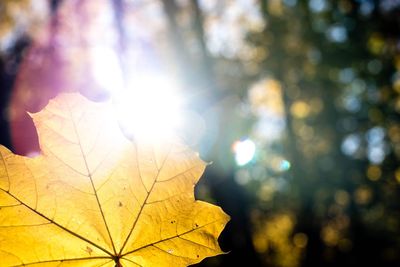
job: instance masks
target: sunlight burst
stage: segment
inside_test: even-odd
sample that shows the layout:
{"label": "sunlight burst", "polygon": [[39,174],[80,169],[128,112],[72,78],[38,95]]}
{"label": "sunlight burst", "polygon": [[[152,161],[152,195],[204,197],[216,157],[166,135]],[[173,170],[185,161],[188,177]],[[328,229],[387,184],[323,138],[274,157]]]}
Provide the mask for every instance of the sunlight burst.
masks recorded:
{"label": "sunlight burst", "polygon": [[172,80],[160,75],[155,75],[151,76],[143,76],[136,78],[130,88],[114,97],[123,130],[129,135],[149,139],[168,137],[175,134],[181,125],[183,120],[182,115],[182,108],[183,102],[179,92],[179,88]]}

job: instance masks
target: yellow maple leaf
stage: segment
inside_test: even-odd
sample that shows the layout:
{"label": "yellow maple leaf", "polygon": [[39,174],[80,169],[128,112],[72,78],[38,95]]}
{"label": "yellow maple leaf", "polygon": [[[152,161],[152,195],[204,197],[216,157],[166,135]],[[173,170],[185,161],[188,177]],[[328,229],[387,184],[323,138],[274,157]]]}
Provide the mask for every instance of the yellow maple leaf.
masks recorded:
{"label": "yellow maple leaf", "polygon": [[34,158],[19,157],[0,145],[0,266],[150,266],[186,266],[200,261],[204,258],[222,253],[217,240],[229,218],[219,207],[194,199],[194,187],[204,170],[206,164],[191,149],[176,141],[149,142],[139,141],[131,142],[122,134],[110,103],[93,103],[77,94],[62,94],[50,101],[44,110],[32,115],[38,132],[42,154]]}

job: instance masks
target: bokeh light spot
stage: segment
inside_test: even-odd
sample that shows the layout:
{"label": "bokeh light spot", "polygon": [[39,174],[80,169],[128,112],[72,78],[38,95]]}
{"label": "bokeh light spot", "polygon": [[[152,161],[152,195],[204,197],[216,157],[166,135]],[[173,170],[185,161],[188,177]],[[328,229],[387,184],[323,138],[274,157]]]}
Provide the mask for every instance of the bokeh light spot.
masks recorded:
{"label": "bokeh light spot", "polygon": [[310,111],[310,107],[306,102],[302,101],[295,101],[292,105],[290,109],[292,115],[296,117],[301,119],[305,118],[309,115]]}
{"label": "bokeh light spot", "polygon": [[296,233],[293,238],[293,242],[295,246],[300,248],[304,248],[306,247],[308,242],[308,238],[306,234],[302,233]]}
{"label": "bokeh light spot", "polygon": [[349,194],[346,191],[342,190],[338,190],[335,194],[334,198],[336,203],[342,206],[347,206],[349,204],[350,198]]}
{"label": "bokeh light spot", "polygon": [[400,168],[398,168],[395,172],[395,178],[398,183],[400,183]]}
{"label": "bokeh light spot", "polygon": [[233,145],[233,150],[235,154],[235,160],[238,166],[243,166],[249,163],[254,157],[256,151],[256,147],[255,143],[251,140],[250,139],[246,139],[242,141],[236,141]]}
{"label": "bokeh light spot", "polygon": [[382,174],[382,172],[379,166],[373,165],[372,165],[367,168],[367,175],[368,179],[372,181],[376,181],[380,179]]}
{"label": "bokeh light spot", "polygon": [[356,134],[351,134],[347,136],[346,136],[341,145],[341,149],[344,154],[348,156],[352,156],[357,153],[357,152],[359,149],[361,144],[361,140],[359,136]]}

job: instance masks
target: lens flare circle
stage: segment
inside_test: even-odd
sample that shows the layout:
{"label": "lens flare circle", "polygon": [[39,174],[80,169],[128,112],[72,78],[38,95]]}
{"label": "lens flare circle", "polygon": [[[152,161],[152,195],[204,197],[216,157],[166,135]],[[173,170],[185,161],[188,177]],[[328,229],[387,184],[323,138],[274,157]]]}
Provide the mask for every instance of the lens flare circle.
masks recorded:
{"label": "lens flare circle", "polygon": [[249,139],[244,139],[246,140],[236,141],[233,145],[233,152],[234,150],[236,164],[239,166],[243,166],[247,164],[252,161],[255,155],[256,150],[256,146],[254,142],[253,141]]}

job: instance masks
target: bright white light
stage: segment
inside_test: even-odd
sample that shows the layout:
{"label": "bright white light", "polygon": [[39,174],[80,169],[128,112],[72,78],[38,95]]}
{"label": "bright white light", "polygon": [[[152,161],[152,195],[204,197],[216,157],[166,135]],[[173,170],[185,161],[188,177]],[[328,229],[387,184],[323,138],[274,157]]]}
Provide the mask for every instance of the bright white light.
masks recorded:
{"label": "bright white light", "polygon": [[99,46],[91,49],[93,77],[99,85],[110,93],[116,108],[118,119],[124,132],[131,137],[138,137],[152,140],[164,137],[168,137],[176,134],[183,121],[182,114],[182,108],[183,104],[179,92],[179,86],[167,77],[158,73],[139,73],[128,69],[127,77],[130,81],[125,81],[117,54],[113,49],[105,46]]}
{"label": "bright white light", "polygon": [[100,86],[107,91],[112,92],[119,90],[123,87],[123,77],[122,72],[117,54],[113,49],[99,46],[91,49],[92,64],[92,73],[95,80],[98,84]]}
{"label": "bright white light", "polygon": [[342,152],[346,155],[350,156],[354,156],[357,152],[359,149],[361,145],[361,141],[360,137],[356,134],[348,134],[342,142],[341,147]]}
{"label": "bright white light", "polygon": [[123,92],[119,93],[114,98],[123,130],[128,134],[137,137],[151,139],[171,136],[177,131],[183,121],[182,114],[182,108],[183,102],[178,91],[179,87],[166,77],[158,75],[146,75],[134,78],[128,89]]}
{"label": "bright white light", "polygon": [[233,150],[235,154],[235,160],[237,164],[237,165],[241,166],[245,165],[251,161],[254,157],[256,149],[256,145],[255,144],[252,140],[248,139],[241,141],[236,141],[233,145]]}

